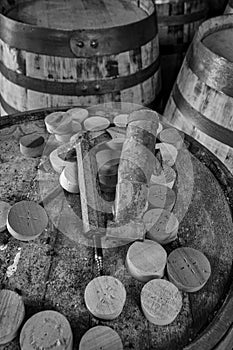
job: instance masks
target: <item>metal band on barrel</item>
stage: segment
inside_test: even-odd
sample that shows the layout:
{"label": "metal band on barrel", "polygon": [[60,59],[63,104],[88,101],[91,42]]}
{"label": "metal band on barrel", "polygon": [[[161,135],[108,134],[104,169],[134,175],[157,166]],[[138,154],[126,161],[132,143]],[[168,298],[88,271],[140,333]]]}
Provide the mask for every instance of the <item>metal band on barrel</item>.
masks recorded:
{"label": "metal band on barrel", "polygon": [[208,8],[206,7],[205,9],[200,11],[189,14],[176,15],[172,16],[158,16],[158,26],[175,26],[187,24],[200,20],[204,20],[207,16],[208,12]]}
{"label": "metal band on barrel", "polygon": [[172,96],[175,103],[178,109],[181,113],[185,119],[189,121],[201,131],[211,137],[222,143],[227,145],[233,148],[233,131],[230,130],[212,121],[199,112],[190,105],[186,100],[180,91],[178,85],[177,87],[177,83],[174,88]]}
{"label": "metal band on barrel", "polygon": [[34,78],[21,74],[8,68],[0,61],[0,71],[3,76],[9,81],[15,84],[24,88],[43,93],[47,93],[57,95],[75,96],[79,96],[100,95],[120,91],[137,85],[143,82],[153,76],[158,70],[160,65],[160,61],[159,56],[153,63],[144,69],[130,75],[122,76],[114,78],[106,79],[93,80],[89,81],[69,82],[65,82],[51,81]]}
{"label": "metal band on barrel", "polygon": [[211,51],[200,41],[195,41],[195,39],[189,48],[186,58],[188,65],[195,75],[197,75],[200,80],[210,87],[218,91],[222,92],[229,97],[233,97],[233,63],[224,58],[219,56]]}
{"label": "metal band on barrel", "polygon": [[0,14],[0,38],[11,47],[43,55],[74,58],[77,57],[87,57],[109,55],[117,54],[121,52],[129,51],[141,47],[157,36],[157,20],[155,9],[152,14],[140,21],[121,26],[108,28],[68,31],[39,27],[15,21]]}

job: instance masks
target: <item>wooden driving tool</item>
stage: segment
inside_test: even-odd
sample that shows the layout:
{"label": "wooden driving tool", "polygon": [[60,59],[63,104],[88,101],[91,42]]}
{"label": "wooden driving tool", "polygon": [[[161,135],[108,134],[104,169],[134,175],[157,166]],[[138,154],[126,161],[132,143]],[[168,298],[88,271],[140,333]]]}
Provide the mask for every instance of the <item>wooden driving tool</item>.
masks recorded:
{"label": "wooden driving tool", "polygon": [[153,170],[153,165],[155,161],[154,152],[159,119],[156,112],[146,109],[142,109],[129,114],[126,136],[123,146],[118,171],[118,182],[116,188],[116,195],[114,213],[114,221],[109,223],[107,229],[107,237],[131,241],[144,238],[145,233],[145,229],[142,217],[148,205],[148,186]]}
{"label": "wooden driving tool", "polygon": [[101,244],[101,238],[105,233],[105,215],[100,206],[100,197],[101,193],[99,184],[97,178],[98,169],[95,154],[95,147],[98,143],[98,140],[101,136],[95,138],[91,138],[91,133],[87,131],[75,145],[77,157],[78,176],[80,193],[82,217],[84,234],[88,239],[92,239],[94,252],[94,258],[97,268],[97,273],[101,276],[103,268],[103,258]]}

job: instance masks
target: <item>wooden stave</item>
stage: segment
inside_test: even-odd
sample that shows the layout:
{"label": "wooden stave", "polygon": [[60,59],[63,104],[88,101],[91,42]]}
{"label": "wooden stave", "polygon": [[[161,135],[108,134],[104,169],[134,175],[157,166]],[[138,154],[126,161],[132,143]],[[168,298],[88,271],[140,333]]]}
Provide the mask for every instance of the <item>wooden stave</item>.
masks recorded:
{"label": "wooden stave", "polygon": [[[233,84],[229,78],[227,85],[225,82],[231,75],[233,71],[233,64],[226,59],[216,54],[206,47],[201,41],[205,37],[214,32],[217,25],[224,29],[232,28],[231,14],[206,20],[199,28],[188,51],[164,111],[164,119],[170,124],[187,133],[209,149],[233,172],[233,166],[230,161],[233,155],[233,131],[230,125],[230,115],[227,115],[227,108],[223,108],[233,102],[231,89]],[[209,103],[209,109],[202,106],[198,100],[194,98],[199,97],[194,89],[200,90],[201,102],[205,102]],[[214,111],[214,106],[218,113],[213,114],[213,119],[210,118],[211,110]],[[207,101],[207,89],[212,95]],[[223,113],[224,116],[222,120],[218,120]],[[218,110],[216,109],[218,104],[222,107]]]}
{"label": "wooden stave", "polygon": [[[1,103],[2,114],[11,114],[23,111],[41,108],[45,106],[53,107],[65,105],[84,105],[97,104],[106,101],[125,101],[140,102],[144,105],[148,105],[155,100],[155,104],[159,104],[160,99],[159,95],[161,90],[158,40],[156,14],[152,0],[141,1],[140,5],[149,15],[143,20],[125,25],[103,29],[65,31],[29,25],[7,18],[4,14],[0,14],[0,23],[1,33],[0,45],[5,53],[0,68],[0,86],[2,85]],[[24,61],[34,67],[38,54],[41,61],[41,68],[48,65],[52,57],[55,61],[53,71],[58,63],[64,64],[67,70],[66,77],[62,78],[62,71],[52,78],[48,78],[45,72],[38,76],[35,68],[25,69],[22,62]],[[91,76],[89,80],[84,77],[86,73],[85,62],[81,65],[83,72],[80,77],[74,69],[82,57],[93,58],[98,62],[91,63],[98,71],[98,75]],[[105,68],[101,68],[101,63],[104,59],[105,65],[109,61],[108,57],[117,62],[117,76],[109,76]],[[72,51],[77,36],[83,36],[88,43],[87,52],[81,53],[80,49]],[[100,52],[100,43],[96,50],[89,47],[89,39],[94,37],[102,43],[105,53]],[[14,62],[14,54],[8,55],[11,47],[20,58]],[[6,0],[1,7],[5,12],[11,8]],[[131,33],[134,38],[138,36],[139,42],[128,39],[127,33]],[[136,66],[131,59],[135,55],[142,65],[138,62]],[[12,90],[14,95],[18,95],[18,102],[12,100]],[[106,34],[111,40],[103,40]],[[67,74],[70,68],[73,74]],[[106,41],[111,44],[106,46]],[[19,0],[19,4],[24,2]]]}
{"label": "wooden stave", "polygon": [[[225,300],[223,304],[216,314],[214,318],[205,330],[195,339],[189,344],[182,349],[187,350],[229,350],[225,345],[231,344],[231,337],[233,322],[232,316],[233,298],[232,299],[233,291],[233,284],[231,284]],[[205,166],[212,172],[217,179],[221,187],[225,194],[228,203],[231,209],[232,217],[233,219],[233,179],[227,168],[206,148],[203,145],[201,148],[198,142],[188,135],[185,135],[185,142],[187,147],[191,153],[195,154],[195,157],[201,161],[204,161]],[[0,125],[0,130],[10,125],[14,125],[14,122],[20,125],[22,121],[28,119],[33,121],[38,120],[43,120],[48,113],[47,109],[43,110],[38,110],[21,113],[12,116],[4,116],[5,123]],[[48,110],[50,112],[60,110],[60,108],[53,108]],[[67,106],[62,108],[66,110]]]}

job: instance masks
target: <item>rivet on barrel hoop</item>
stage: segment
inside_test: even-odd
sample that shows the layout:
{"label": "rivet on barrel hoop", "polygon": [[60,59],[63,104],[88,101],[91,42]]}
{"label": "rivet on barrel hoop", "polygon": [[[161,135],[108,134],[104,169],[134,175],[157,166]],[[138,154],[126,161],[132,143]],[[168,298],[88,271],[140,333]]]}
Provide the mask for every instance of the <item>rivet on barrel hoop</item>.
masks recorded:
{"label": "rivet on barrel hoop", "polygon": [[76,45],[76,46],[80,48],[84,47],[84,42],[82,41],[78,41]]}
{"label": "rivet on barrel hoop", "polygon": [[98,41],[96,40],[91,40],[90,42],[90,46],[93,48],[97,48],[98,46]]}

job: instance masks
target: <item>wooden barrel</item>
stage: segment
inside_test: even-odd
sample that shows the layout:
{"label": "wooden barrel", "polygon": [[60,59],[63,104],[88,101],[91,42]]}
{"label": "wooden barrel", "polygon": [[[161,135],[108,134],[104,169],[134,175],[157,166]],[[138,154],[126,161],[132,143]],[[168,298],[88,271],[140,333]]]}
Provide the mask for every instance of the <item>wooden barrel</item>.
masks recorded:
{"label": "wooden barrel", "polygon": [[155,0],[158,20],[159,38],[161,59],[163,96],[164,102],[166,102],[183,61],[183,59],[197,29],[202,21],[206,19],[208,14],[208,4],[207,0]]}
{"label": "wooden barrel", "polygon": [[190,47],[178,76],[177,80],[165,109],[164,115],[169,123],[184,131],[188,134],[192,136],[209,149],[233,172],[233,98],[232,89],[233,59],[232,52],[233,24],[231,15],[226,15],[208,20],[201,25]]}
{"label": "wooden barrel", "polygon": [[224,12],[224,14],[228,14],[233,13],[233,1],[231,0],[229,0]]}
{"label": "wooden barrel", "polygon": [[2,113],[12,113],[39,108],[69,105],[88,105],[111,101],[120,101],[133,102],[148,105],[154,101],[160,92],[160,69],[156,14],[155,7],[152,0],[118,0],[117,7],[115,0],[94,1],[58,0],[15,1],[3,0],[0,4],[0,47],[1,51],[0,72],[0,86]]}
{"label": "wooden barrel", "polygon": [[[34,241],[24,242],[16,240],[5,232],[1,233],[0,242],[1,249],[0,288],[8,288],[16,291],[22,295],[26,311],[24,322],[36,312],[48,309],[58,311],[66,316],[71,325],[74,337],[74,349],[78,349],[81,337],[89,329],[97,324],[109,326],[118,333],[123,343],[124,349],[147,350],[155,349],[160,350],[228,350],[232,348],[233,316],[232,312],[233,304],[232,262],[233,254],[233,220],[232,216],[233,204],[233,177],[219,160],[204,147],[190,137],[186,136],[187,150],[180,150],[175,168],[180,178],[180,202],[185,202],[187,194],[187,182],[182,180],[190,176],[190,167],[186,169],[183,156],[188,153],[192,162],[194,181],[192,201],[184,218],[180,224],[178,234],[179,240],[166,246],[167,253],[179,246],[189,246],[202,251],[210,261],[212,274],[205,286],[200,291],[191,294],[183,293],[182,298],[183,305],[180,313],[174,322],[167,326],[156,326],[146,320],[140,307],[140,294],[144,284],[130,276],[125,267],[125,261],[128,245],[103,250],[104,265],[104,273],[118,278],[125,286],[127,293],[126,303],[120,316],[113,321],[99,321],[90,315],[84,303],[84,292],[87,285],[96,274],[92,263],[93,255],[92,248],[81,244],[65,235],[49,221],[49,225],[42,235]],[[26,158],[20,153],[18,140],[23,133],[39,132],[48,140],[43,118],[48,114],[49,110],[42,110],[1,117],[0,143],[2,154],[1,178],[0,187],[1,199],[13,204],[23,199],[27,199],[37,201],[41,200],[38,182],[38,169],[56,187],[60,175],[53,172],[45,155],[42,159]],[[66,192],[63,198],[59,192],[44,205],[46,210],[51,209],[50,214],[62,221],[68,214],[67,209],[70,205],[74,211],[80,212],[80,200],[78,194],[70,198]],[[7,345],[12,350],[19,350],[19,337]],[[69,224],[76,234],[80,227],[74,226],[70,219]],[[15,257],[17,253],[17,264]]]}

